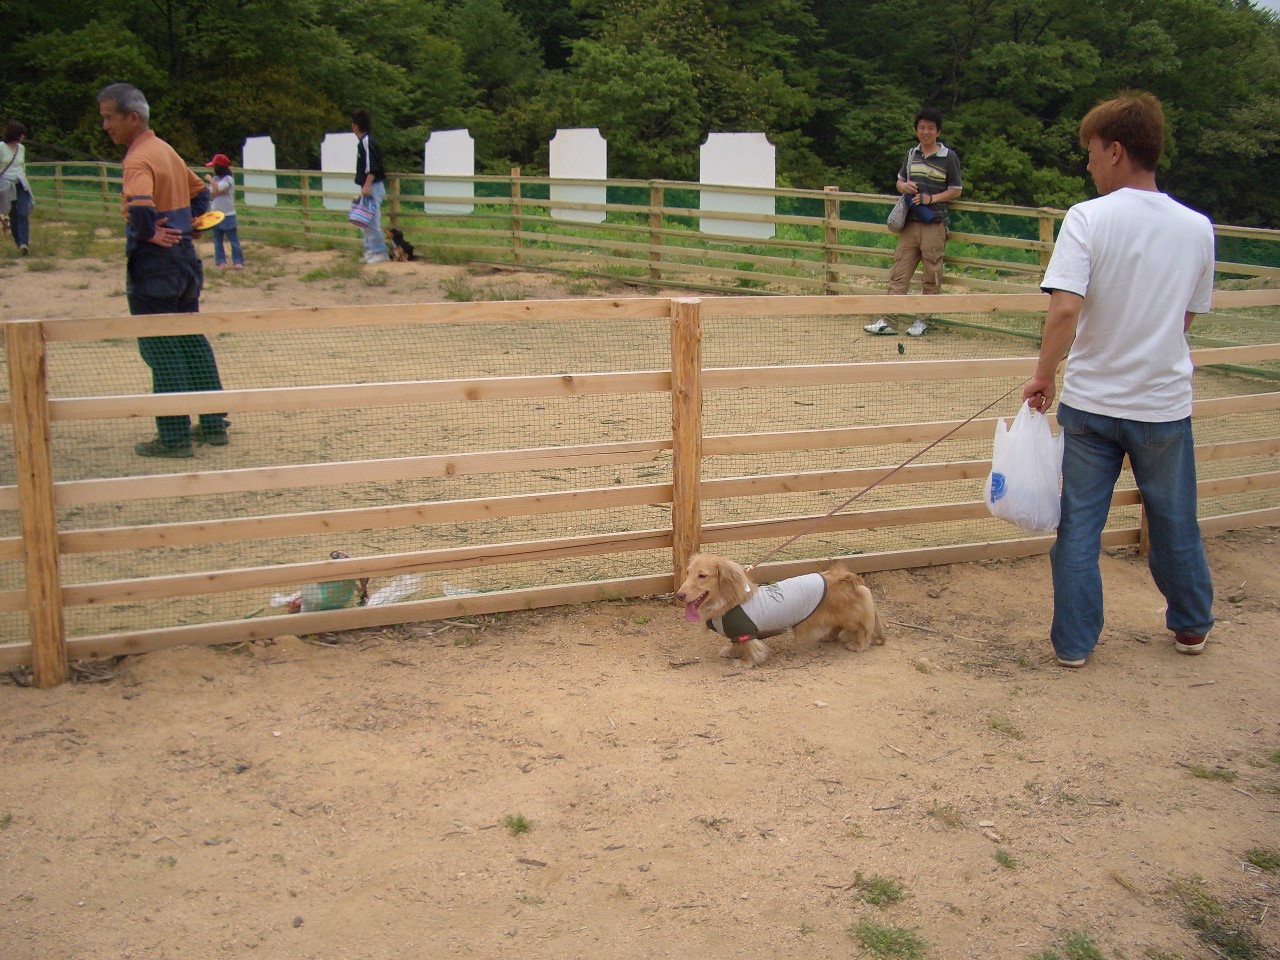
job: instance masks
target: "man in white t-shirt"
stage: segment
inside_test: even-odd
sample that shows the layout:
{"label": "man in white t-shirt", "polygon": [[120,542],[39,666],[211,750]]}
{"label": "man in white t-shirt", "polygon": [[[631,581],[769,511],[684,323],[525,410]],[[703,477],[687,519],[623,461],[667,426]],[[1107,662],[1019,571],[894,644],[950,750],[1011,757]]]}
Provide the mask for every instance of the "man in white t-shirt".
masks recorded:
{"label": "man in white t-shirt", "polygon": [[1069,209],[1041,286],[1051,296],[1036,373],[1023,389],[1024,400],[1039,412],[1047,412],[1055,396],[1055,371],[1065,356],[1067,364],[1057,417],[1064,436],[1062,515],[1051,557],[1055,603],[1051,637],[1059,665],[1081,668],[1097,644],[1103,625],[1103,594],[1098,555],[1112,495],[1126,454],[1142,497],[1150,535],[1149,570],[1167,602],[1166,621],[1178,653],[1200,654],[1212,624],[1212,583],[1197,523],[1196,474],[1191,419],[1193,368],[1185,335],[1195,315],[1210,310],[1214,261],[1214,239],[1211,221],[1159,192],[1154,174],[1163,148],[1164,116],[1157,98],[1138,92],[1099,104],[1081,121],[1080,138],[1099,197]]}

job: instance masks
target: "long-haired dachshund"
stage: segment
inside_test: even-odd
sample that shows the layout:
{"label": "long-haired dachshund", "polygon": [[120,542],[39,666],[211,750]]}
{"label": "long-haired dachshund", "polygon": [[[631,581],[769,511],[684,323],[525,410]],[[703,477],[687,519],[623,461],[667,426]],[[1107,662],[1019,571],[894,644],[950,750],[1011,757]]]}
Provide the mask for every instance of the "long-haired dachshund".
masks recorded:
{"label": "long-haired dachshund", "polygon": [[689,561],[686,577],[675,597],[685,605],[685,620],[705,624],[731,641],[721,649],[720,656],[741,661],[749,669],[763,663],[771,653],[764,640],[791,629],[800,641],[841,642],[850,651],[860,652],[885,642],[884,630],[871,593],[860,576],[837,564],[825,572],[805,575],[762,586],[754,585],[743,566],[729,559],[709,554],[697,554]]}

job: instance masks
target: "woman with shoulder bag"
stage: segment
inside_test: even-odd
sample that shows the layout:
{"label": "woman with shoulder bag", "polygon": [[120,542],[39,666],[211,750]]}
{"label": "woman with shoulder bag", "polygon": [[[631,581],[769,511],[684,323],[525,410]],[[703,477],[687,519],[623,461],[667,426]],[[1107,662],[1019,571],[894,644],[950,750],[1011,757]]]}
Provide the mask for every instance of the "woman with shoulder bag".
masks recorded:
{"label": "woman with shoulder bag", "polygon": [[26,132],[24,125],[16,120],[8,120],[0,137],[0,212],[0,216],[6,216],[8,228],[20,253],[25,256],[28,252],[29,236],[29,216],[34,203],[25,168],[25,147],[22,142]]}

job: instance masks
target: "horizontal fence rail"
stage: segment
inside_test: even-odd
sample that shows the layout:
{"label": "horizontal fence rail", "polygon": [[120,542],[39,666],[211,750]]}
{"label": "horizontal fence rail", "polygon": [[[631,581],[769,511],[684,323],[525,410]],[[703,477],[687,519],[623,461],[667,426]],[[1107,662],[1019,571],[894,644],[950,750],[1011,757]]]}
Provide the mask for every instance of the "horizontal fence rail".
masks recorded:
{"label": "horizontal fence rail", "polygon": [[[883,221],[897,197],[837,190],[772,189],[652,180],[574,180],[522,175],[517,168],[508,176],[437,177],[402,173],[389,173],[384,222],[403,230],[422,255],[592,275],[603,273],[637,283],[698,290],[736,288],[745,293],[861,293],[887,283],[896,240]],[[963,290],[1005,292],[1035,289],[1049,258],[1064,210],[953,201],[945,283]],[[238,221],[260,236],[354,248],[361,241],[344,214],[355,185],[331,189],[339,174],[300,170],[236,171]],[[58,215],[99,218],[119,214],[120,168],[115,163],[30,164],[33,187]],[[1217,225],[1219,279],[1225,283],[1280,283],[1280,231]],[[772,214],[700,209],[704,193],[771,199]],[[553,188],[603,188],[606,202],[592,203],[551,197]],[[704,220],[739,233],[750,227],[768,227],[766,239],[703,231]],[[246,171],[255,181],[245,188]],[[459,186],[472,195],[457,196]]]}
{"label": "horizontal fence rail", "polygon": [[[767,579],[817,569],[834,557],[860,572],[1044,553],[1051,538],[1024,536],[989,516],[981,497],[996,419],[1017,412],[1016,390],[986,414],[967,420],[1030,375],[1035,361],[1025,338],[1044,321],[1045,295],[980,293],[923,298],[873,296],[652,298],[445,304],[6,322],[6,393],[0,400],[0,523],[0,617],[12,642],[0,646],[0,669],[30,663],[39,686],[62,682],[70,660],[146,651],[187,643],[223,643],[666,593],[691,553],[706,545],[752,562],[799,536],[759,572]],[[1219,291],[1214,310],[1192,327],[1202,528],[1207,532],[1280,522],[1280,290]],[[134,337],[206,335],[217,357],[226,390],[152,395]],[[225,412],[233,422],[228,447],[200,447],[193,460],[149,460],[133,456],[132,443],[152,432],[151,417]],[[915,342],[864,336],[861,324],[892,306],[922,310],[927,304],[938,329]],[[1138,544],[1142,527],[1138,494],[1127,476],[1115,495],[1106,544]],[[344,607],[289,613],[276,604],[317,584],[351,585]],[[369,577],[371,591],[400,584],[407,595],[387,605],[354,606],[354,583]],[[944,436],[928,456],[892,471]],[[826,514],[861,490],[856,507]],[[971,335],[978,322],[1005,333]]]}

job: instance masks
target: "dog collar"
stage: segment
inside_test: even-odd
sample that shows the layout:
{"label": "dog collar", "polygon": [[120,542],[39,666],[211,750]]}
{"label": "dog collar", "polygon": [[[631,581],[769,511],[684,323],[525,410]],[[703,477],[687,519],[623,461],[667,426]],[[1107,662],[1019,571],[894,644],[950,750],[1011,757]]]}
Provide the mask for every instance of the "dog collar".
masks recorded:
{"label": "dog collar", "polygon": [[744,644],[749,642],[752,638],[748,635],[743,635],[731,639],[731,642],[738,644]]}

